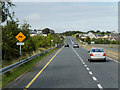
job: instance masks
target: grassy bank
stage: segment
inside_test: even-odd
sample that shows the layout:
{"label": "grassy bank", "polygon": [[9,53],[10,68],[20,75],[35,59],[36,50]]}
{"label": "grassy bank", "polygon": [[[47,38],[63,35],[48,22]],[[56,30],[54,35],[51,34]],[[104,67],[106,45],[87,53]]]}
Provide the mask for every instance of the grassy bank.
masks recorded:
{"label": "grassy bank", "polygon": [[59,48],[56,48],[44,54],[39,56],[28,62],[22,65],[7,73],[2,75],[2,87],[3,87],[9,83],[10,82],[14,80],[19,76],[28,70],[32,70],[32,68],[35,64],[41,60],[46,56],[50,54]]}

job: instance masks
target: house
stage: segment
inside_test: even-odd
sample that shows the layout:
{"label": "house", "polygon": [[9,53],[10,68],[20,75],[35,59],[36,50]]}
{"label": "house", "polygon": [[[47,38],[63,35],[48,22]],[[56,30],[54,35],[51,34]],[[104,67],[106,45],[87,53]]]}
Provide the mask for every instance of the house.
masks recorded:
{"label": "house", "polygon": [[118,35],[114,35],[116,36],[111,36],[107,39],[113,41],[120,40],[119,38],[120,36]]}
{"label": "house", "polygon": [[94,33],[89,32],[87,35],[91,38],[89,39],[97,38],[96,35],[92,34]]}
{"label": "house", "polygon": [[105,36],[102,38],[107,39],[110,37],[108,35],[103,35]]}
{"label": "house", "polygon": [[38,35],[42,34],[42,30],[36,30],[36,34]]}
{"label": "house", "polygon": [[104,39],[108,39],[109,36],[107,35],[96,35],[97,39],[101,38]]}
{"label": "house", "polygon": [[46,34],[40,34],[45,37],[48,35]]}
{"label": "house", "polygon": [[37,32],[33,30],[29,30],[31,31],[29,32],[31,37],[37,35],[36,33]]}
{"label": "house", "polygon": [[120,35],[119,34],[115,32],[111,32],[111,34],[109,36],[108,40],[114,41],[119,40]]}
{"label": "house", "polygon": [[84,39],[88,36],[91,38],[89,39],[97,38],[96,35],[92,34],[94,33],[89,32],[88,34],[83,34],[79,36],[83,39]]}
{"label": "house", "polygon": [[102,38],[106,35],[97,35],[97,39]]}
{"label": "house", "polygon": [[87,34],[84,34],[80,35],[80,37],[81,39],[85,39],[87,36]]}

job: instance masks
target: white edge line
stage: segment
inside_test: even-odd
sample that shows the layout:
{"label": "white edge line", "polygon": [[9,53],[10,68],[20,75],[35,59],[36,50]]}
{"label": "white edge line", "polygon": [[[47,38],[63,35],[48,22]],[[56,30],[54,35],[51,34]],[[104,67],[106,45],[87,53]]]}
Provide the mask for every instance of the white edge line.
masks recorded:
{"label": "white edge line", "polygon": [[118,63],[120,63],[120,62],[111,58],[107,56],[107,58],[108,58]]}

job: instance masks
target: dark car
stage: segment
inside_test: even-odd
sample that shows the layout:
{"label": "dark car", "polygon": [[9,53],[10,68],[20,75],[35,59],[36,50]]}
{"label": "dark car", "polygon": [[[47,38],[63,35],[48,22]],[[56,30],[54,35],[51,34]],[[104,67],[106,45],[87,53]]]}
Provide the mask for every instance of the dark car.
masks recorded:
{"label": "dark car", "polygon": [[65,47],[69,47],[69,44],[65,44]]}
{"label": "dark car", "polygon": [[74,44],[73,48],[79,48],[79,45],[78,44]]}

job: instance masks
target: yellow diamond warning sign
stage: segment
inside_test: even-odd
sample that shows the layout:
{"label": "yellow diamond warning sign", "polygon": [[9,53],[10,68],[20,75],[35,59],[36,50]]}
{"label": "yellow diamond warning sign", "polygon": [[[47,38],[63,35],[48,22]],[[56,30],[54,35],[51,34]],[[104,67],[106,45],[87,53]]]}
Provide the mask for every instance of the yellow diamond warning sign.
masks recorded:
{"label": "yellow diamond warning sign", "polygon": [[16,36],[17,40],[19,40],[19,42],[22,42],[26,37],[27,36],[23,36],[25,35],[21,32]]}

